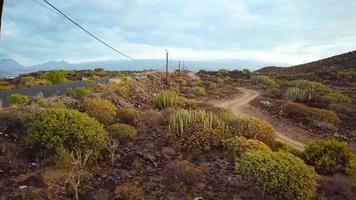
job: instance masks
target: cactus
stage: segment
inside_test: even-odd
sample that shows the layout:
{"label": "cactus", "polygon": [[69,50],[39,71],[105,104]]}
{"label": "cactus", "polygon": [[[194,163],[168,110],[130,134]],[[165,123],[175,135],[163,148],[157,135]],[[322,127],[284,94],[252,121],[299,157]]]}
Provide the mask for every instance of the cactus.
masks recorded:
{"label": "cactus", "polygon": [[311,94],[308,90],[302,89],[295,87],[290,87],[292,88],[288,88],[284,95],[286,99],[293,101],[300,101],[305,102],[311,100]]}
{"label": "cactus", "polygon": [[179,102],[179,97],[177,93],[177,92],[170,90],[164,90],[166,91],[162,91],[155,97],[154,102],[155,106],[160,109],[171,107],[175,107]]}

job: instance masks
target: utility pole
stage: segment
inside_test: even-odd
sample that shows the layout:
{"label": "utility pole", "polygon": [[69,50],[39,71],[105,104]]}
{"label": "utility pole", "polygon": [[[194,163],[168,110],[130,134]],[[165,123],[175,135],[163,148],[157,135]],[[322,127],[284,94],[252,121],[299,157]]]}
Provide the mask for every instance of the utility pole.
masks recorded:
{"label": "utility pole", "polygon": [[2,16],[4,4],[4,0],[0,0],[0,34],[1,36],[1,32],[2,22],[1,24],[2,20]]}
{"label": "utility pole", "polygon": [[168,62],[169,54],[167,48],[166,50],[166,81],[165,79],[167,86],[168,84]]}
{"label": "utility pole", "polygon": [[178,73],[180,77],[181,68],[181,64],[179,59],[178,68]]}

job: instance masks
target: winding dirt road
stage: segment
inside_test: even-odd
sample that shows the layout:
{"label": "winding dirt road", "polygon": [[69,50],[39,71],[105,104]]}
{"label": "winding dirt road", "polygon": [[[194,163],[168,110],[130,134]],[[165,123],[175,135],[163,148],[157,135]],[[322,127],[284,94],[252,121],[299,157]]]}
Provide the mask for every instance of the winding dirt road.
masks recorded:
{"label": "winding dirt road", "polygon": [[263,120],[267,122],[272,125],[276,132],[278,140],[285,142],[293,146],[298,149],[302,150],[304,147],[304,143],[309,140],[313,138],[315,139],[315,135],[305,130],[298,127],[284,119],[280,119],[263,112],[248,104],[261,94],[256,91],[238,87],[242,94],[230,100],[219,100],[211,102],[214,106],[221,107],[231,110],[235,114],[241,116],[250,116],[258,118]]}

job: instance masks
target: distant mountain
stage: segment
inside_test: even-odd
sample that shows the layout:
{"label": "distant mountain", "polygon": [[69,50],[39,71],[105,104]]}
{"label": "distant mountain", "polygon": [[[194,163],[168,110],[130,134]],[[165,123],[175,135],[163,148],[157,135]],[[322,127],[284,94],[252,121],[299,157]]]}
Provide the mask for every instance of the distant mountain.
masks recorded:
{"label": "distant mountain", "polygon": [[305,79],[320,81],[321,82],[332,83],[336,85],[348,85],[356,81],[356,51],[352,51],[347,53],[334,56],[324,59],[304,64],[288,67],[267,67],[257,70],[256,72],[267,75],[271,75],[276,76],[281,78],[292,79],[298,78]]}
{"label": "distant mountain", "polygon": [[10,59],[1,59],[0,62],[0,75],[12,75],[24,72],[26,70],[25,66],[22,65],[15,61],[16,60]]}
{"label": "distant mountain", "polygon": [[[0,62],[0,75],[6,76],[39,71],[56,70],[62,69],[65,70],[71,70],[78,69],[76,70],[86,69],[103,68],[109,70],[139,70],[150,69],[165,70],[165,60],[157,59],[126,60],[110,60],[89,62],[75,63],[69,63],[65,61],[51,61],[46,63],[30,66],[24,66],[18,63],[12,59],[2,59]],[[240,69],[244,68],[257,69],[270,63],[261,62],[252,60],[232,59],[218,59],[214,60],[188,61],[184,63],[186,68],[193,71],[197,71],[201,69],[214,70],[225,68],[232,70],[235,69]],[[179,62],[175,60],[170,62],[170,70],[177,68]]]}

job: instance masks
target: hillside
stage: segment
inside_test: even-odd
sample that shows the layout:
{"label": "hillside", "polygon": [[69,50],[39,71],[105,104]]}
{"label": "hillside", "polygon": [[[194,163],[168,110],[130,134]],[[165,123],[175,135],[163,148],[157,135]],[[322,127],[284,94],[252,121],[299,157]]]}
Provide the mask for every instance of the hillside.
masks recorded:
{"label": "hillside", "polygon": [[356,51],[352,51],[344,54],[334,56],[324,59],[304,64],[293,66],[287,68],[279,67],[266,67],[256,71],[257,72],[263,74],[287,78],[288,79],[293,78],[293,79],[297,78],[313,80],[318,80],[318,81],[331,83],[335,85],[348,85],[356,81]]}

